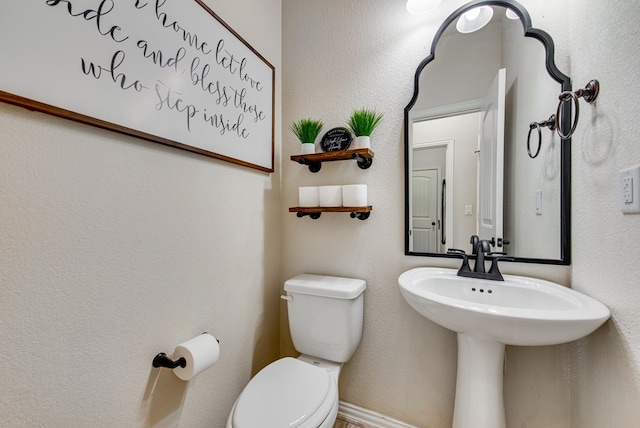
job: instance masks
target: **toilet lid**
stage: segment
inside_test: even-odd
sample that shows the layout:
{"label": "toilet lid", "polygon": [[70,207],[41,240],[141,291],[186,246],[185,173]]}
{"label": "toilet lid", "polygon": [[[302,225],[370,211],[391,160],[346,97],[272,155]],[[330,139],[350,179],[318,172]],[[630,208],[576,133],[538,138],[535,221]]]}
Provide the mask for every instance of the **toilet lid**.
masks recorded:
{"label": "toilet lid", "polygon": [[[335,382],[326,369],[320,368],[293,358],[286,357],[272,363],[260,371],[249,383],[238,398],[232,419],[233,428],[294,428],[299,427],[313,419],[318,419],[322,422],[332,406],[332,396],[336,394]],[[325,414],[313,415],[322,407],[328,407]]]}

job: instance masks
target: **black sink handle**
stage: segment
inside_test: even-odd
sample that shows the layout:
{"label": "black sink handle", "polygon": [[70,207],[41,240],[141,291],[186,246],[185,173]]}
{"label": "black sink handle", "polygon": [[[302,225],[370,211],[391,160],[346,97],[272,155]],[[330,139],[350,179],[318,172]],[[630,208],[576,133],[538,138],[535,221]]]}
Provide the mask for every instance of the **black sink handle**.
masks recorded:
{"label": "black sink handle", "polygon": [[458,275],[462,272],[470,272],[471,270],[469,264],[468,257],[464,250],[451,248],[447,250],[447,254],[462,258],[464,260],[463,261],[462,265],[458,271]]}

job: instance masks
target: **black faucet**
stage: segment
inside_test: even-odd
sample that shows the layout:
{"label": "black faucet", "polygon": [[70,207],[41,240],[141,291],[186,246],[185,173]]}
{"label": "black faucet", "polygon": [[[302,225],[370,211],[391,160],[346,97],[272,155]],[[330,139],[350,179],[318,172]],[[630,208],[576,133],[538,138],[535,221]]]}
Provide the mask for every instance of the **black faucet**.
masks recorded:
{"label": "black faucet", "polygon": [[[463,263],[457,274],[459,276],[499,281],[505,281],[498,267],[498,260],[504,260],[513,261],[513,257],[506,257],[506,253],[502,252],[491,252],[491,243],[487,240],[480,240],[477,235],[472,235],[470,242],[472,245],[472,254],[474,254],[476,259],[473,271],[470,268],[467,255],[463,250],[455,249],[449,249],[447,254],[458,256],[463,258]],[[492,262],[488,273],[486,272],[485,265],[485,257],[488,257]]]}
{"label": "black faucet", "polygon": [[474,267],[474,273],[486,273],[484,261],[486,255],[490,253],[491,249],[491,246],[488,240],[482,240],[474,239],[474,237],[477,238],[474,234],[472,237],[472,242],[477,242],[474,252],[476,255],[476,261]]}

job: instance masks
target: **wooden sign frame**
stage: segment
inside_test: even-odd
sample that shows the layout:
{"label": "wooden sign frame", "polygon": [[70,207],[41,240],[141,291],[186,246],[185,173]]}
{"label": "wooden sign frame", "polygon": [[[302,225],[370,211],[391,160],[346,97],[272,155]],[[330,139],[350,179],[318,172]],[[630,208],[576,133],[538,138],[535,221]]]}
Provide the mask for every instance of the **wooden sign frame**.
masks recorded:
{"label": "wooden sign frame", "polygon": [[30,0],[7,2],[0,16],[0,100],[9,103],[267,172],[274,172],[274,124],[275,68],[200,0]]}

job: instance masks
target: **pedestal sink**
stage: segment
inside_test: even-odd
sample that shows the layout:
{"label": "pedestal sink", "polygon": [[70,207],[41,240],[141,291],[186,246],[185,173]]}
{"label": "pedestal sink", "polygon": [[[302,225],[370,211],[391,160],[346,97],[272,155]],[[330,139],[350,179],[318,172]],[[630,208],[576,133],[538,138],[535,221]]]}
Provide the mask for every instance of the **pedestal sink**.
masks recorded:
{"label": "pedestal sink", "polygon": [[560,344],[578,339],[592,333],[610,317],[610,311],[601,302],[574,290],[548,281],[518,276],[504,275],[504,282],[460,277],[455,269],[429,268],[415,268],[402,273],[398,280],[402,294],[411,307],[430,320],[457,333],[458,341],[458,365],[453,428],[505,428],[503,396],[503,362],[505,345],[518,345],[523,346]]}

